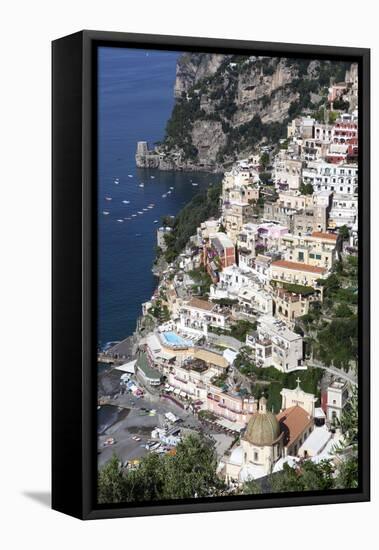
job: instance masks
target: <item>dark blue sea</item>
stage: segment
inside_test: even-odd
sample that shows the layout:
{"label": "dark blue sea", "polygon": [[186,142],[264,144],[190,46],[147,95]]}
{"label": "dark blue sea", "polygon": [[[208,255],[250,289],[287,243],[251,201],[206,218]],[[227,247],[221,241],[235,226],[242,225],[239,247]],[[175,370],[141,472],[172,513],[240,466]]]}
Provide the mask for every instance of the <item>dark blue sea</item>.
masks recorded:
{"label": "dark blue sea", "polygon": [[[99,124],[99,180],[98,184],[99,208],[98,216],[99,224],[99,317],[98,340],[100,345],[122,339],[134,331],[137,317],[141,314],[141,304],[150,298],[157,282],[151,271],[152,263],[155,255],[156,231],[160,224],[154,224],[154,220],[161,221],[162,216],[176,214],[198,191],[221,179],[218,174],[163,172],[156,170],[137,169],[135,165],[135,154],[137,141],[148,141],[150,146],[163,138],[166,124],[174,104],[173,90],[175,78],[176,60],[180,53],[104,47],[99,50],[98,114]],[[143,211],[150,204],[155,204],[154,208]],[[175,189],[164,198],[171,186]],[[139,187],[139,183],[144,183],[144,188]]]}

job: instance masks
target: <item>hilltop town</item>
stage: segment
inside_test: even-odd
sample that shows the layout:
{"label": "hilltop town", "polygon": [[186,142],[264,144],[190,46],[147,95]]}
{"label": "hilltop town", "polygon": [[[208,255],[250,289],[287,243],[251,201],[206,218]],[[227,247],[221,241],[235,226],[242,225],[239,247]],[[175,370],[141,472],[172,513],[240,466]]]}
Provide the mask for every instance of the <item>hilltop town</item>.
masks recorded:
{"label": "hilltop town", "polygon": [[[321,121],[311,116],[296,116],[287,123],[286,135],[274,145],[258,145],[250,155],[236,160],[224,174],[220,193],[216,192],[216,215],[202,221],[179,253],[175,248],[178,231],[176,221],[167,219],[157,232],[159,283],[151,299],[144,303],[133,343],[133,353],[121,343],[101,354],[100,360],[113,363],[121,374],[121,389],[107,397],[102,394],[100,403],[121,404],[126,395],[150,402],[147,407],[157,425],[159,410],[164,417],[160,425],[152,426],[150,437],[138,436],[144,445],[144,453],[174,453],[187,433],[203,433],[214,446],[217,458],[217,476],[225,482],[226,491],[241,491],[248,484],[288,470],[299,471],[306,464],[330,463],[337,469],[344,456],[339,450],[345,445],[355,457],[356,448],[350,440],[343,419],[354,407],[357,383],[358,297],[358,112],[351,98],[356,96],[356,76],[349,72],[349,83],[336,83],[329,88],[330,112]],[[133,455],[124,457],[129,467],[138,467],[139,451],[133,448]],[[99,440],[115,447],[108,433]],[[352,108],[337,109],[348,99]]]}

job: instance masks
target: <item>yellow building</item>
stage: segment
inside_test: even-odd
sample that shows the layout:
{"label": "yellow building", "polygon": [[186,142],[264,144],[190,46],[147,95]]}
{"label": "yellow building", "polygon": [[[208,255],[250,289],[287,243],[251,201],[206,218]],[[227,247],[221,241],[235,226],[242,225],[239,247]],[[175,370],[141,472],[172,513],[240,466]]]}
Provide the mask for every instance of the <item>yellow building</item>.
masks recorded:
{"label": "yellow building", "polygon": [[313,231],[311,235],[300,235],[287,234],[280,237],[280,248],[285,260],[290,261],[303,263],[328,269],[332,267],[337,255],[337,250],[338,236],[332,233],[320,232]]}
{"label": "yellow building", "polygon": [[316,301],[321,300],[318,292],[306,296],[301,294],[292,292],[283,288],[276,288],[274,291],[273,301],[274,307],[274,316],[292,325],[295,324],[296,318],[307,314],[309,310],[309,304]]}
{"label": "yellow building", "polygon": [[284,260],[279,260],[271,263],[270,270],[270,278],[275,281],[291,283],[306,286],[310,286],[320,291],[323,289],[317,281],[321,278],[324,278],[327,274],[327,269],[323,267],[314,266],[303,263]]}

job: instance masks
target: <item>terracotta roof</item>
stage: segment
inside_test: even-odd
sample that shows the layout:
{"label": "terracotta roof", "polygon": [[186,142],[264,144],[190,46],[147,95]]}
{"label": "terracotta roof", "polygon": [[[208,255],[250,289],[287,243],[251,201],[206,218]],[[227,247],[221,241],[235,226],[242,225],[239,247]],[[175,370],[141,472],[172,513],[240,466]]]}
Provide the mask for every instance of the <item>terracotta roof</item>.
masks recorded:
{"label": "terracotta roof", "polygon": [[280,267],[299,271],[316,273],[320,274],[324,274],[327,269],[302,263],[283,260],[277,260],[270,265],[273,267]]}
{"label": "terracotta roof", "polygon": [[332,233],[322,232],[318,232],[314,231],[316,232],[312,232],[311,236],[313,237],[327,239],[334,241],[337,241],[337,235],[336,235]]}
{"label": "terracotta roof", "polygon": [[193,298],[189,301],[188,306],[208,311],[212,311],[215,306],[216,305],[208,301],[199,299],[197,298]]}
{"label": "terracotta roof", "polygon": [[288,408],[284,410],[277,415],[277,419],[281,427],[281,431],[284,432],[284,444],[289,447],[308,427],[312,421],[308,413],[300,406],[296,405]]}

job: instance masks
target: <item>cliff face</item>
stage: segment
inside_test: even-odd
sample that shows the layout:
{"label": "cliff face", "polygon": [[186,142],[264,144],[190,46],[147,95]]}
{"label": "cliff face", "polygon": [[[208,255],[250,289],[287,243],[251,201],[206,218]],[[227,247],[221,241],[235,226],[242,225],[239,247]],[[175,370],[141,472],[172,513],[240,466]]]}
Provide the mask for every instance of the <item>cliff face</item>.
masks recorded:
{"label": "cliff face", "polygon": [[204,78],[214,75],[217,70],[220,66],[225,57],[224,55],[193,53],[186,53],[181,55],[177,63],[176,72],[176,78],[174,90],[175,98],[180,98],[183,92],[187,94],[195,83]]}
{"label": "cliff face", "polygon": [[277,143],[279,139],[286,137],[286,127],[290,119],[300,114],[312,114],[326,104],[327,91],[330,82],[342,80],[348,67],[345,63],[250,56],[241,56],[186,53],[178,58],[174,92],[176,100],[172,114],[167,124],[165,139],[156,152],[155,162],[160,169],[206,170],[221,171],[237,157],[251,154],[261,142]]}

